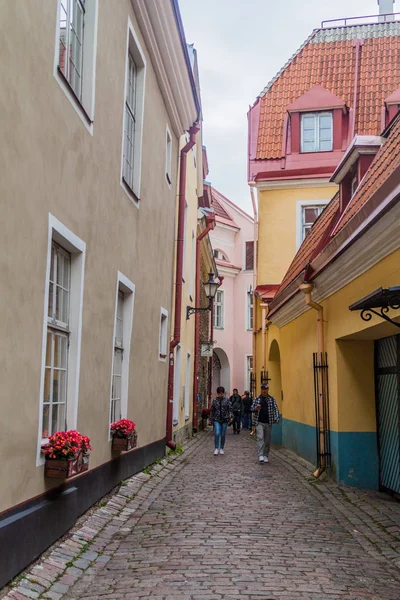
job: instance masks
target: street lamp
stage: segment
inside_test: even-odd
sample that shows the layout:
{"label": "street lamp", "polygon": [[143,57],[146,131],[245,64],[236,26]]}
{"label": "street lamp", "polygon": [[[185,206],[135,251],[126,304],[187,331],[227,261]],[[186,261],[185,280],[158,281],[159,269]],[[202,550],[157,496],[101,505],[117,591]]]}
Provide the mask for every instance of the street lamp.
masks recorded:
{"label": "street lamp", "polygon": [[195,307],[187,306],[187,310],[186,317],[187,321],[189,319],[191,314],[201,311],[211,310],[213,301],[215,297],[216,292],[220,284],[214,280],[214,273],[210,272],[208,281],[204,282],[203,283],[206,295],[209,300],[209,304],[208,307],[200,308],[202,307]]}

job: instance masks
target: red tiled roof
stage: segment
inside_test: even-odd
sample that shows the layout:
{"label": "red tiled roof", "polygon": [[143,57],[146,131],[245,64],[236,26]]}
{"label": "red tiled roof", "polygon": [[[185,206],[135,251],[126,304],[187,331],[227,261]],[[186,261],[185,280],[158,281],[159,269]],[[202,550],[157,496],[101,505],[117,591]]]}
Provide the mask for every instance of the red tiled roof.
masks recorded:
{"label": "red tiled roof", "polygon": [[255,290],[255,291],[263,301],[271,301],[275,296],[279,287],[279,284],[269,284],[263,285],[265,284],[261,285],[258,285]]}
{"label": "red tiled roof", "polygon": [[261,159],[281,158],[282,154],[282,139],[284,119],[288,105],[316,85],[320,85],[343,100],[349,108],[353,105],[355,65],[356,51],[354,45],[354,40],[363,39],[359,69],[358,102],[355,131],[360,134],[377,135],[381,129],[381,110],[384,105],[384,100],[400,86],[400,22],[373,24],[330,29],[321,29],[314,31],[299,51],[268,86],[260,96],[260,114],[256,158]]}
{"label": "red tiled roof", "polygon": [[394,123],[387,140],[378,152],[372,164],[366,173],[353,197],[350,201],[346,208],[333,233],[336,235],[362,207],[400,165],[400,113]]}
{"label": "red tiled roof", "polygon": [[324,240],[325,234],[330,231],[337,217],[339,208],[339,193],[337,193],[320,215],[315,222],[310,232],[306,237],[295,256],[289,268],[284,277],[277,293],[277,295],[285,289],[307,266],[310,262],[322,248],[320,247]]}
{"label": "red tiled roof", "polygon": [[214,209],[217,219],[219,218],[222,222],[237,228],[240,229],[236,223],[225,207],[223,205],[222,201],[224,198],[215,188],[211,187],[212,201],[212,208]]}

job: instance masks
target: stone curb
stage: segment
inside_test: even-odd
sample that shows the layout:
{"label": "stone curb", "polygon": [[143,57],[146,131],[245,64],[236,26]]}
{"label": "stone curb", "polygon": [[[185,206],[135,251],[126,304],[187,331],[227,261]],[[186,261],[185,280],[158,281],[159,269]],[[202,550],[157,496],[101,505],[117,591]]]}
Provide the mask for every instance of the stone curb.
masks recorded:
{"label": "stone curb", "polygon": [[40,557],[33,567],[29,567],[5,588],[6,595],[0,595],[3,600],[60,600],[79,579],[85,573],[96,563],[97,568],[103,567],[110,559],[112,555],[104,555],[104,550],[115,552],[122,536],[127,535],[132,529],[122,527],[130,519],[139,519],[174,476],[183,468],[189,456],[208,439],[206,432],[198,434],[183,444],[183,453],[179,454],[172,453],[123,482],[119,489],[103,506],[100,501],[100,506],[87,519],[83,514],[78,521],[84,520],[82,526],[75,527],[66,534],[68,538],[61,542],[57,542]]}

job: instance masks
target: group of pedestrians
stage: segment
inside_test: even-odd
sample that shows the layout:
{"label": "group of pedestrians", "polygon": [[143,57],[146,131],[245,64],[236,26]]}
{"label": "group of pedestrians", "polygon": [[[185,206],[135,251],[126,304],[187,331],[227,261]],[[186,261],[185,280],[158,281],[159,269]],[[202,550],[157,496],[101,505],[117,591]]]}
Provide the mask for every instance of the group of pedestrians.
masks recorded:
{"label": "group of pedestrians", "polygon": [[268,463],[272,429],[272,425],[279,422],[279,411],[275,399],[268,394],[269,388],[268,384],[261,384],[261,395],[253,400],[247,390],[242,397],[238,394],[238,390],[234,388],[232,396],[227,397],[223,386],[218,386],[216,397],[212,403],[210,413],[210,420],[214,428],[214,440],[215,444],[214,455],[224,454],[227,426],[233,424],[233,434],[240,434],[241,428],[246,429],[252,428],[251,435],[256,431],[257,437],[257,445],[259,464]]}

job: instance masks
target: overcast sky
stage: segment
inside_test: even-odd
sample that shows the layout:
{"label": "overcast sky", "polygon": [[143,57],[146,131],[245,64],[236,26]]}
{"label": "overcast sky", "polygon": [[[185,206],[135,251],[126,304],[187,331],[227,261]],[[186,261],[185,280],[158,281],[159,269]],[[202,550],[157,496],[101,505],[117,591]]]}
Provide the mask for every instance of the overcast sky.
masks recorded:
{"label": "overcast sky", "polygon": [[[198,54],[203,111],[204,142],[207,147],[208,159],[210,171],[208,179],[220,192],[252,214],[247,177],[247,112],[260,92],[315,28],[320,27],[321,21],[345,17],[376,14],[380,11],[376,0],[179,0],[187,42],[195,44]],[[400,0],[396,1],[395,9],[400,10]]]}

